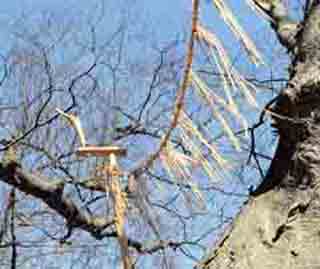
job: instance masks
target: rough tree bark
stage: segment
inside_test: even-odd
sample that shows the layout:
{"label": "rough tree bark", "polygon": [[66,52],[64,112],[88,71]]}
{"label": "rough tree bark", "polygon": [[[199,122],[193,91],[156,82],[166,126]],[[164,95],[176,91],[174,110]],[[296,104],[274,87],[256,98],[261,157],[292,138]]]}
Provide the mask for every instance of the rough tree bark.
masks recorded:
{"label": "rough tree bark", "polygon": [[[261,269],[268,268],[320,268],[320,192],[319,188],[320,178],[320,1],[313,1],[304,19],[299,25],[292,39],[287,42],[286,37],[277,31],[280,42],[287,47],[292,56],[289,82],[277,98],[275,104],[272,109],[274,125],[279,135],[278,146],[266,177],[260,186],[254,192],[220,242],[218,242],[208,257],[203,260],[198,266],[204,269],[215,268],[257,268]],[[279,30],[273,19],[273,29]]]}

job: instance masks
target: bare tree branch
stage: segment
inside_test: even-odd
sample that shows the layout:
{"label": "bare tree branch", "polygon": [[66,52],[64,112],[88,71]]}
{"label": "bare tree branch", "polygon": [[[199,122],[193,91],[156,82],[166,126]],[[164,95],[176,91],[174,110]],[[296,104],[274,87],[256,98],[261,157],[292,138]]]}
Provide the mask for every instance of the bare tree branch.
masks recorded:
{"label": "bare tree branch", "polygon": [[94,217],[84,212],[68,197],[64,193],[65,182],[61,181],[53,181],[39,175],[32,174],[22,169],[23,168],[16,163],[12,162],[5,165],[0,163],[0,180],[14,187],[28,195],[31,195],[41,200],[49,206],[53,210],[66,219],[67,225],[72,228],[80,228],[86,231],[96,238],[101,238],[101,235],[105,229],[111,226],[115,222],[112,220],[100,217]]}

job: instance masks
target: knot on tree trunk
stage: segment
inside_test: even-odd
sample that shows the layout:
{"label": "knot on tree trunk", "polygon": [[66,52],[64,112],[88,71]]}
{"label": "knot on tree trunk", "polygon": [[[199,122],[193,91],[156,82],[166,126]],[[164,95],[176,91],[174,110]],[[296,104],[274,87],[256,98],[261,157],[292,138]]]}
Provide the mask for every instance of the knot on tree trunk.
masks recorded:
{"label": "knot on tree trunk", "polygon": [[[273,109],[274,113],[273,122],[274,120],[274,126],[277,130],[279,134],[279,146],[282,150],[278,152],[272,162],[282,162],[281,166],[277,165],[271,166],[271,177],[282,174],[275,177],[280,179],[279,186],[292,190],[303,188],[304,189],[314,185],[320,176],[320,105],[320,97],[319,68],[314,69],[302,64],[303,65],[296,69],[300,70],[279,97],[278,101]],[[279,169],[283,172],[273,170]],[[308,72],[301,72],[303,70]]]}
{"label": "knot on tree trunk", "polygon": [[289,170],[290,171],[284,179],[282,185],[285,187],[296,189],[301,189],[312,188],[317,184],[320,179],[320,126],[316,125],[313,122],[307,129],[308,137],[305,139],[297,143],[295,152],[290,163]]}
{"label": "knot on tree trunk", "polygon": [[303,63],[296,63],[291,79],[287,86],[278,97],[277,101],[272,110],[273,125],[279,134],[279,140],[276,152],[266,177],[258,188],[253,193],[253,195],[258,195],[276,187],[280,187],[292,191],[298,189],[305,189],[314,185],[320,176],[317,166],[320,158],[320,92],[320,67],[317,65],[311,65]]}

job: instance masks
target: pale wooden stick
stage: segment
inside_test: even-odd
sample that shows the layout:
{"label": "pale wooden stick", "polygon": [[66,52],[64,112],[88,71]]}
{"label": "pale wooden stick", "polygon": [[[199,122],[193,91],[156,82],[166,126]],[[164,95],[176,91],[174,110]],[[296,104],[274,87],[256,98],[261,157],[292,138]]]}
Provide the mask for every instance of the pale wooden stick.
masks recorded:
{"label": "pale wooden stick", "polygon": [[81,124],[80,120],[77,116],[70,114],[68,114],[64,112],[58,108],[56,108],[56,111],[68,121],[72,126],[75,130],[80,140],[81,147],[85,147],[86,145],[86,141],[84,132],[81,126]]}

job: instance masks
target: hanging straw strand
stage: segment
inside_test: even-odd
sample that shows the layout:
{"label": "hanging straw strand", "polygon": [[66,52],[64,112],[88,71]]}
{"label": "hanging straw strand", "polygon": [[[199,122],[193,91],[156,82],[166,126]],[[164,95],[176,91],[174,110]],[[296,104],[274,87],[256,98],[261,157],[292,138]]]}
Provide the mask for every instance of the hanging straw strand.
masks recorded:
{"label": "hanging straw strand", "polygon": [[133,175],[137,176],[141,175],[144,169],[150,167],[157,158],[164,148],[166,147],[173,130],[176,128],[179,122],[178,120],[184,105],[184,100],[185,94],[189,84],[191,68],[192,66],[194,51],[194,47],[197,34],[197,29],[199,13],[199,0],[193,0],[192,13],[192,17],[191,36],[187,46],[187,52],[185,68],[184,69],[182,82],[180,87],[177,93],[174,111],[171,123],[169,128],[166,132],[161,139],[158,150],[154,153],[150,155],[148,159],[147,159],[133,171]]}

